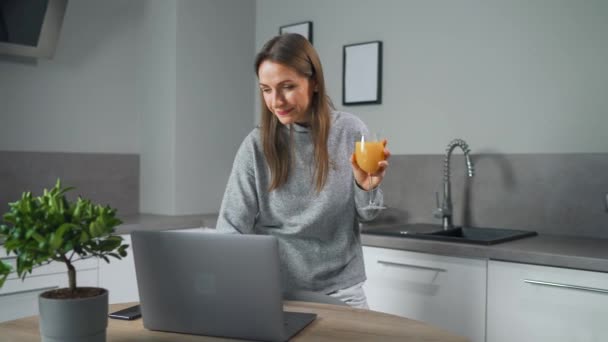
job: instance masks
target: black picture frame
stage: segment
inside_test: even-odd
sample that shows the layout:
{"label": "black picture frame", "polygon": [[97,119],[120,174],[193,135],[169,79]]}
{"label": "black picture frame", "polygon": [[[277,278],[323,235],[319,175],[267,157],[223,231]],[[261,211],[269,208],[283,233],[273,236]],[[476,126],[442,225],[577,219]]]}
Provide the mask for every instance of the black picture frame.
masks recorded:
{"label": "black picture frame", "polygon": [[302,22],[297,23],[280,26],[279,30],[279,34],[290,33],[296,33],[300,34],[306,38],[312,45],[313,41],[313,25],[312,21],[306,21]]}
{"label": "black picture frame", "polygon": [[382,41],[370,41],[366,42],[346,45],[343,46],[343,79],[342,104],[346,106],[351,105],[382,104],[382,54],[383,46]]}

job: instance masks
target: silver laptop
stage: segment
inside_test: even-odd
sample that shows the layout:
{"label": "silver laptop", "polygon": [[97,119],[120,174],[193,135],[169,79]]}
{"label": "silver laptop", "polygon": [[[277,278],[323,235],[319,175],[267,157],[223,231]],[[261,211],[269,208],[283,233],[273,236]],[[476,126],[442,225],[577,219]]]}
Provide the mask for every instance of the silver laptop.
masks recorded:
{"label": "silver laptop", "polygon": [[281,280],[277,239],[272,236],[210,233],[197,230],[177,231],[136,231],[131,234],[143,323],[146,329],[201,335],[271,341],[286,341],[309,324],[317,317],[314,313],[283,312]]}

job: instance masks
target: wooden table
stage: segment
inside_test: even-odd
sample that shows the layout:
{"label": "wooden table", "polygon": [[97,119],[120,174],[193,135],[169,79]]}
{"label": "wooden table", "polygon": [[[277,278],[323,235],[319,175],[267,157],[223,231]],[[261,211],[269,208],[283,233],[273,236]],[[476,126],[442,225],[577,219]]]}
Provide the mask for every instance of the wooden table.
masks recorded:
{"label": "wooden table", "polygon": [[[293,338],[293,341],[393,341],[457,342],[467,341],[466,338],[457,336],[425,323],[393,315],[368,310],[356,309],[348,307],[314,303],[285,301],[285,310],[299,312],[317,312],[318,318]],[[142,319],[131,321],[125,321],[110,319],[107,332],[107,342],[148,341],[158,342],[165,341],[177,342],[212,341],[235,341],[227,339],[202,336],[159,332],[147,330],[143,326]],[[37,315],[16,320],[0,323],[0,339],[4,342],[40,342],[38,319]],[[127,303],[110,305],[110,312],[131,306],[137,303]]]}

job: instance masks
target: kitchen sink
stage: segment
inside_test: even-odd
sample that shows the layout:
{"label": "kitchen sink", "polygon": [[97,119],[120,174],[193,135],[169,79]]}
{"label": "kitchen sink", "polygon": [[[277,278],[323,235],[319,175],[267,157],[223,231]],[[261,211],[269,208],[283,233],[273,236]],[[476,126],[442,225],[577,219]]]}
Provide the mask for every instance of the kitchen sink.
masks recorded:
{"label": "kitchen sink", "polygon": [[439,225],[423,223],[412,223],[414,224],[396,225],[385,227],[375,227],[363,228],[362,233],[368,234],[423,239],[477,244],[487,245],[491,245],[533,236],[538,234],[532,231],[497,228],[469,227],[457,227],[445,230]]}

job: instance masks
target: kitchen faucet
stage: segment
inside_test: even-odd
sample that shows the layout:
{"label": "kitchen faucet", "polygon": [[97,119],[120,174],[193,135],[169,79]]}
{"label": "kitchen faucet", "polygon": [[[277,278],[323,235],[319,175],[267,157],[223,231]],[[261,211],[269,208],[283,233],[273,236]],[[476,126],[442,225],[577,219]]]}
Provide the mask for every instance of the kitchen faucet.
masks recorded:
{"label": "kitchen faucet", "polygon": [[446,149],[446,154],[444,162],[443,189],[443,201],[441,206],[439,202],[439,195],[436,191],[436,197],[437,207],[434,211],[435,217],[442,219],[442,224],[444,231],[453,228],[453,219],[452,221],[453,212],[451,194],[450,169],[450,160],[452,152],[456,147],[460,147],[463,151],[466,162],[467,172],[469,177],[474,176],[474,167],[469,154],[470,152],[468,145],[463,139],[453,139],[448,145]]}

